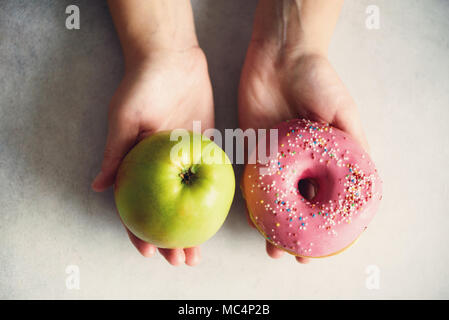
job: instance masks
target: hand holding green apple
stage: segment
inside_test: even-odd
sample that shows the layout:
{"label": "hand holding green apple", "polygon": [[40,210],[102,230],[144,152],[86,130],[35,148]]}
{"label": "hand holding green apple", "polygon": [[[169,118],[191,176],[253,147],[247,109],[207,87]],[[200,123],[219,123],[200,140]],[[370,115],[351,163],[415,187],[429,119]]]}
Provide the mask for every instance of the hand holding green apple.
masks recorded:
{"label": "hand holding green apple", "polygon": [[[139,62],[134,59],[134,65],[126,70],[124,77],[112,99],[109,107],[108,124],[108,132],[101,169],[92,184],[93,190],[100,192],[104,191],[115,183],[118,168],[128,152],[141,140],[158,132],[182,128],[192,130],[193,121],[200,121],[204,131],[214,127],[214,115],[212,91],[204,54],[200,49],[176,51],[170,50],[153,52],[150,59],[144,59]],[[148,257],[154,256],[157,251],[172,265],[186,264],[190,266],[198,264],[201,259],[199,247],[170,249],[163,249],[137,238],[132,232],[126,229],[132,243],[143,256]],[[171,88],[163,91],[159,88]]]}
{"label": "hand holding green apple", "polygon": [[185,131],[187,135],[179,142],[170,140],[170,132],[160,132],[144,139],[129,152],[122,162],[117,173],[114,191],[117,208],[123,222],[130,231],[140,239],[153,244],[161,248],[186,248],[196,246],[206,241],[216,233],[223,223],[227,215],[233,199],[235,187],[235,180],[232,166],[224,151],[213,142],[204,136]]}

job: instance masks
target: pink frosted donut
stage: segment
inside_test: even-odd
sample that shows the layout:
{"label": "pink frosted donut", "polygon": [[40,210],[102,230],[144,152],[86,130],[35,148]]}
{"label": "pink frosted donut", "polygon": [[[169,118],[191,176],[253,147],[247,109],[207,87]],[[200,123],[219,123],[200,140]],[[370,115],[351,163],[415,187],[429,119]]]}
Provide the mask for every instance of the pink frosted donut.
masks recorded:
{"label": "pink frosted donut", "polygon": [[[266,239],[279,248],[297,256],[318,258],[332,255],[340,252],[355,242],[374,216],[381,198],[381,182],[374,164],[367,153],[346,133],[327,124],[301,119],[295,119],[282,123],[274,128],[278,129],[278,151],[275,159],[271,159],[268,164],[262,164],[258,161],[254,164],[246,164],[242,184],[243,193],[251,220]],[[316,195],[309,201],[301,195],[298,185],[302,179],[311,179],[316,187]]]}

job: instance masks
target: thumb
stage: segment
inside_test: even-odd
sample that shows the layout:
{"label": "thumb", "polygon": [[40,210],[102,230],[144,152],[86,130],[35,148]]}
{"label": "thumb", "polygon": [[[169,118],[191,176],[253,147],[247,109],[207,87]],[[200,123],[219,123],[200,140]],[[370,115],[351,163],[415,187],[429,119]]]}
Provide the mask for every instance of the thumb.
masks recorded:
{"label": "thumb", "polygon": [[358,112],[356,108],[352,108],[352,109],[340,111],[337,116],[334,120],[332,124],[338,128],[344,131],[354,138],[364,149],[369,154],[370,150],[368,142],[362,126]]}
{"label": "thumb", "polygon": [[114,184],[116,173],[123,158],[129,150],[134,145],[138,132],[138,127],[133,120],[125,117],[120,117],[110,122],[104,155],[100,173],[97,175],[92,184],[92,188],[94,191],[101,192]]}

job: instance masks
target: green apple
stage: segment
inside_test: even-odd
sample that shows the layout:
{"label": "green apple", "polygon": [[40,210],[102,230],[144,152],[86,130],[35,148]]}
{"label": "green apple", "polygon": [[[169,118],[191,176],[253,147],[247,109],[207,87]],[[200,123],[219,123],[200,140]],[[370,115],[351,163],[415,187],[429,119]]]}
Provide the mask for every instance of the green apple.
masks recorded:
{"label": "green apple", "polygon": [[142,240],[163,248],[185,248],[195,246],[204,242],[214,235],[224,223],[232,202],[235,190],[235,180],[233,168],[225,152],[215,143],[202,135],[184,130],[181,141],[177,140],[172,141],[170,132],[157,133],[146,138],[136,145],[126,156],[122,162],[118,171],[114,188],[114,194],[117,208],[123,222],[132,233]]}

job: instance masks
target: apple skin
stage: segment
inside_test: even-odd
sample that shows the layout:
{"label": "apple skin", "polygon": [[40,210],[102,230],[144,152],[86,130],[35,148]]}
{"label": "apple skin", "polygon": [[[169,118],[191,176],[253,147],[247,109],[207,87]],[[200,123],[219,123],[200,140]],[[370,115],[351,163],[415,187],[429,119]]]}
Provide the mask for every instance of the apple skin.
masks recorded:
{"label": "apple skin", "polygon": [[[232,165],[224,151],[217,145],[206,137],[196,133],[188,132],[187,138],[180,141],[170,141],[170,132],[161,132],[150,136],[138,143],[126,156],[119,167],[114,188],[115,202],[122,221],[131,232],[141,239],[162,248],[186,248],[199,245],[209,239],[217,232],[224,222],[228,213],[233,200],[235,189],[235,179]],[[212,155],[218,155],[221,160],[214,163],[207,163],[205,148],[212,151]],[[177,152],[172,161],[170,155],[172,148],[177,145],[191,151],[186,153]],[[194,137],[200,142],[201,148],[194,148]],[[189,179],[183,179],[182,173]]]}

